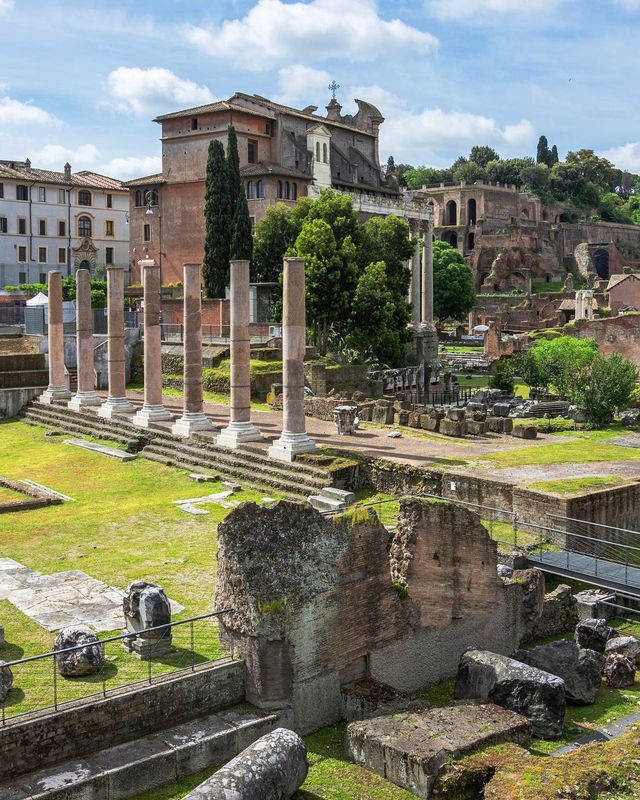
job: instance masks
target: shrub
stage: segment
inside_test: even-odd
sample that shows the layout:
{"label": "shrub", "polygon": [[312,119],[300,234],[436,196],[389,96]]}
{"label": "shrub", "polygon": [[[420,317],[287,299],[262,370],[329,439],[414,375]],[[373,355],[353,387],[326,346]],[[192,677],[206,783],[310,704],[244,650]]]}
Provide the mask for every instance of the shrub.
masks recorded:
{"label": "shrub", "polygon": [[489,387],[493,389],[499,389],[513,394],[515,388],[513,371],[513,367],[509,360],[502,359],[496,362],[495,371],[489,378]]}

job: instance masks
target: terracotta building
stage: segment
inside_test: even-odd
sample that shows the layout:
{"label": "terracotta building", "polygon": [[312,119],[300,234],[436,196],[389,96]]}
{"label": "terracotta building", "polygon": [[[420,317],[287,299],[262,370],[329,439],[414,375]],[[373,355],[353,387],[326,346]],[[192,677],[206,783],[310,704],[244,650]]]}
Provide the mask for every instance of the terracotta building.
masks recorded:
{"label": "terracotta building", "polygon": [[237,133],[241,173],[243,177],[252,221],[259,222],[267,206],[280,201],[291,205],[311,187],[326,187],[396,199],[400,196],[397,183],[392,177],[387,182],[381,172],[378,151],[378,129],[384,119],[376,107],[358,99],[356,115],[342,115],[339,102],[333,96],[326,108],[326,116],[319,115],[314,105],[300,110],[279,104],[260,96],[236,93],[228,100],[163,115],[155,118],[162,130],[162,173],[127,182],[130,192],[131,252],[132,270],[140,258],[151,257],[161,263],[163,283],[180,281],[183,263],[202,260],[204,237],[204,185],[208,147],[212,138],[220,138],[226,149],[228,126],[233,124]]}
{"label": "terracotta building", "polygon": [[618,312],[624,309],[640,311],[640,276],[634,273],[628,274],[619,274],[611,276],[606,290],[608,293],[608,304],[613,312]]}

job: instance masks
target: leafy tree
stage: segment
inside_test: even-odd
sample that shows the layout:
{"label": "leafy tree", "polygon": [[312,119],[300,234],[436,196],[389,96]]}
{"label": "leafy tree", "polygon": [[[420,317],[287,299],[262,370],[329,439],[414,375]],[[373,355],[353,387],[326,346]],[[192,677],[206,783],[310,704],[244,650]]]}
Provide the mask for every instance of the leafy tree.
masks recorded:
{"label": "leafy tree", "polygon": [[549,179],[549,168],[544,164],[533,164],[530,166],[524,167],[520,172],[519,178],[522,186],[537,193],[538,195],[543,196],[548,193]]}
{"label": "leafy tree", "polygon": [[486,168],[486,176],[488,181],[510,184],[514,185],[518,187],[522,184],[522,172],[529,168],[535,168],[535,164],[533,158],[516,158],[489,162]]}
{"label": "leafy tree", "polygon": [[475,294],[473,273],[458,250],[444,242],[436,241],[433,246],[434,304],[434,312],[436,317],[441,320],[448,319],[462,319],[471,309],[475,301]]}
{"label": "leafy tree", "polygon": [[453,179],[451,169],[440,169],[424,166],[411,167],[403,173],[406,186],[411,189],[418,189],[424,186],[436,184],[443,182],[451,182]]}
{"label": "leafy tree", "polygon": [[628,406],[631,394],[636,384],[637,372],[635,364],[616,353],[607,358],[598,353],[594,358],[587,373],[583,376],[575,392],[575,401],[585,411],[588,421],[596,426],[602,426],[611,422],[614,417],[614,413]]}
{"label": "leafy tree", "polygon": [[577,163],[557,163],[550,169],[549,188],[555,199],[561,201],[569,201],[580,207],[593,209],[598,207],[600,194],[598,186],[586,178],[582,169]]}
{"label": "leafy tree", "polygon": [[496,362],[493,374],[489,377],[489,388],[498,389],[513,394],[515,388],[513,366],[510,358],[501,358]]}
{"label": "leafy tree", "polygon": [[235,129],[233,125],[229,125],[228,130],[227,159],[227,168],[230,218],[231,222],[230,258],[251,260],[253,248],[252,229],[246,196],[240,173],[237,140]]}
{"label": "leafy tree", "polygon": [[468,183],[472,183],[476,181],[482,181],[486,180],[486,171],[484,167],[476,163],[465,158],[459,158],[452,167],[452,177],[455,182],[460,182],[464,181]]}
{"label": "leafy tree", "polygon": [[606,221],[625,224],[633,224],[634,219],[628,205],[619,194],[612,192],[608,192],[601,195],[598,211],[601,219]]}
{"label": "leafy tree", "polygon": [[593,184],[603,191],[614,191],[616,184],[616,171],[614,165],[606,159],[596,156],[593,150],[589,149],[582,149],[576,152],[568,152],[565,160],[565,164],[574,168],[584,180]]}
{"label": "leafy tree", "polygon": [[536,155],[536,162],[539,164],[544,164],[548,165],[550,157],[550,154],[547,137],[543,135],[541,135],[538,141]]}
{"label": "leafy tree", "polygon": [[362,359],[367,360],[370,355],[378,364],[396,366],[404,361],[404,343],[402,333],[395,324],[396,300],[387,280],[387,269],[383,260],[367,265],[360,276],[354,293],[348,334],[346,338],[347,345],[355,350]]}
{"label": "leafy tree", "polygon": [[350,315],[352,298],[357,282],[356,249],[349,235],[339,242],[330,224],[322,218],[308,218],[304,223],[295,243],[295,253],[305,259],[306,297],[306,307],[308,323],[313,332],[315,343],[321,355],[325,355],[329,333],[334,325],[343,326]]}
{"label": "leafy tree", "polygon": [[486,145],[482,146],[475,145],[471,149],[469,157],[469,161],[474,163],[481,167],[486,167],[490,161],[500,161],[500,155],[491,147]]}
{"label": "leafy tree", "polygon": [[228,283],[229,267],[231,212],[229,201],[228,178],[228,169],[222,143],[217,139],[212,139],[209,146],[205,180],[205,235],[203,273],[205,289],[208,298],[224,297],[225,288]]}
{"label": "leafy tree", "polygon": [[539,360],[535,357],[533,349],[516,354],[513,358],[513,373],[521,378],[524,383],[530,387],[542,387],[548,385],[548,377],[542,369]]}
{"label": "leafy tree", "polygon": [[257,281],[270,282],[277,282],[282,269],[283,258],[286,252],[295,242],[294,226],[291,217],[290,209],[282,202],[266,208],[265,213],[261,221],[256,225],[255,232],[252,267],[253,279]]}
{"label": "leafy tree", "polygon": [[596,340],[588,338],[584,339],[567,336],[561,336],[551,340],[542,340],[537,342],[532,349],[533,356],[536,360],[541,379],[540,385],[554,387],[561,396],[573,402],[576,402],[576,391],[580,383],[581,377],[589,368],[598,352],[598,346]]}

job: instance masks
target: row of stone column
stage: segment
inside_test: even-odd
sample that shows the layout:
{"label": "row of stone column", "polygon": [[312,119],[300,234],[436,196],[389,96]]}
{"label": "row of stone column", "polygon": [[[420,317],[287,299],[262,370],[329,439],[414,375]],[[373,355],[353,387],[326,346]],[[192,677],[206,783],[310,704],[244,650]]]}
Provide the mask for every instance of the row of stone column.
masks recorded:
{"label": "row of stone column", "polygon": [[[108,350],[108,397],[103,405],[95,390],[90,272],[78,269],[76,302],[78,391],[72,398],[65,381],[61,272],[49,272],[49,386],[40,398],[43,403],[51,403],[69,400],[69,407],[77,411],[90,406],[99,406],[97,413],[105,419],[133,412],[134,408],[126,396],[124,306],[124,270],[111,266],[107,271]],[[293,460],[296,454],[313,450],[316,446],[306,433],[304,407],[305,307],[304,259],[289,258],[284,261],[283,332],[283,427],[281,435],[269,448],[269,456],[283,460]],[[251,421],[250,397],[249,262],[245,260],[230,261],[231,287],[231,386],[229,423],[216,438],[219,445],[235,448],[244,443],[263,439],[260,431]],[[184,404],[182,416],[172,425],[172,434],[187,437],[196,431],[216,429],[203,410],[201,277],[201,264],[185,264],[184,269],[184,300],[183,319],[184,341]],[[133,424],[145,428],[174,418],[162,403],[162,368],[160,302],[161,283],[159,266],[150,259],[139,262],[143,277],[144,313],[144,403],[132,418]]]}

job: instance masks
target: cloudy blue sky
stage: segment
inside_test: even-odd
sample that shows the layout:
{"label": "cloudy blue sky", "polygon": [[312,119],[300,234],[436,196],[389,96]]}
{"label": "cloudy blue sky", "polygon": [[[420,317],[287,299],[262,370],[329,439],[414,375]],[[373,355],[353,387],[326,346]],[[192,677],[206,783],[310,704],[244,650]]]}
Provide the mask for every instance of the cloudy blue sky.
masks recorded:
{"label": "cloudy blue sky", "polygon": [[323,109],[329,98],[327,84],[334,78],[341,85],[337,96],[349,112],[355,96],[376,103],[387,119],[381,129],[381,157],[393,154],[397,162],[443,166],[474,144],[492,144],[503,156],[533,154],[538,136],[544,133],[561,152],[588,146],[610,157],[617,165],[640,173],[640,96],[637,77],[640,64],[640,0],[336,0],[0,0],[0,158],[31,159],[36,166],[60,169],[67,159],[75,169],[88,168],[125,179],[160,169],[159,127],[150,120],[158,114],[230,96],[235,90],[258,93],[300,107],[313,103]]}

